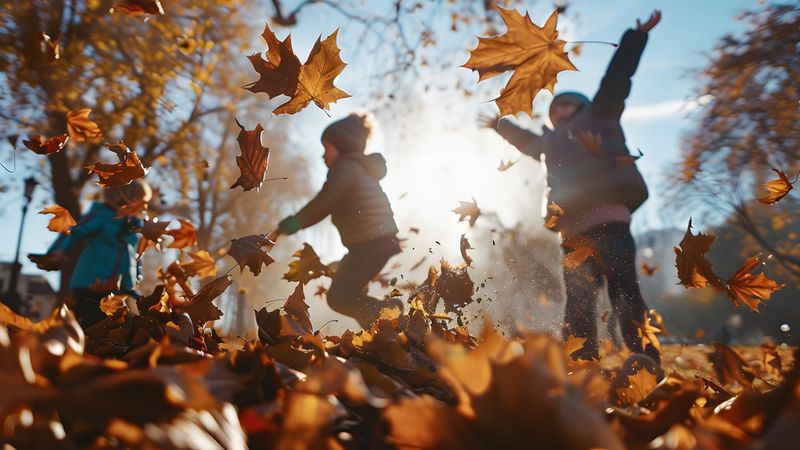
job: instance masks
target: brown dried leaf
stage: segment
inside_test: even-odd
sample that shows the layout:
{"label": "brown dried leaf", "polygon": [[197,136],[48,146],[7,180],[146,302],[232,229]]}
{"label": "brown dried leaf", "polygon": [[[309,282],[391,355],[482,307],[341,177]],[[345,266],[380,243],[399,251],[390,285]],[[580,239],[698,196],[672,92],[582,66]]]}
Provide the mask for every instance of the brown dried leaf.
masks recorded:
{"label": "brown dried leaf", "polygon": [[164,11],[162,6],[160,0],[127,0],[120,3],[115,4],[115,7],[129,14],[134,15],[152,14],[157,15],[164,15]]}
{"label": "brown dried leaf", "polygon": [[54,217],[48,222],[48,230],[59,233],[70,234],[70,227],[76,225],[77,223],[69,212],[69,211],[59,205],[55,204],[47,207],[38,213],[41,214],[54,214]]}
{"label": "brown dried leaf", "polygon": [[169,230],[164,233],[173,237],[173,242],[167,247],[169,248],[184,249],[182,248],[193,246],[197,244],[197,235],[196,228],[188,219],[177,219],[181,225],[180,229]]}
{"label": "brown dried leaf", "polygon": [[23,144],[32,151],[40,155],[49,155],[58,152],[63,149],[66,144],[69,140],[69,137],[67,133],[47,138],[42,137],[44,136],[38,135],[33,136],[28,140],[23,140]]}
{"label": "brown dried leaf", "polygon": [[471,257],[465,252],[470,249],[474,249],[469,242],[465,234],[462,234],[460,241],[460,251],[463,259],[467,266],[472,267],[471,265],[473,261]]}
{"label": "brown dried leaf", "polygon": [[471,202],[459,201],[459,206],[452,210],[452,211],[460,216],[458,221],[465,221],[465,217],[470,217],[469,222],[471,228],[475,223],[476,219],[480,216],[481,213],[476,201],[473,197]]}
{"label": "brown dried leaf", "polygon": [[705,254],[709,249],[711,245],[716,238],[699,232],[697,235],[692,234],[692,220],[690,219],[686,232],[680,244],[680,248],[675,247],[674,250],[676,254],[676,265],[678,272],[678,277],[682,285],[687,288],[693,287],[698,288],[706,287],[710,285],[719,291],[726,290],[713,270],[710,262],[706,259]]}
{"label": "brown dried leaf", "polygon": [[98,125],[87,117],[92,110],[89,108],[83,108],[76,112],[72,111],[68,111],[66,115],[67,121],[67,128],[70,138],[78,142],[100,138],[102,134]]}
{"label": "brown dried leaf", "polygon": [[236,262],[239,266],[241,272],[246,265],[255,276],[260,274],[262,263],[265,267],[273,263],[274,259],[270,256],[268,252],[274,246],[274,242],[267,238],[263,233],[259,235],[251,235],[240,238],[232,239],[228,253]]}
{"label": "brown dried leaf", "polygon": [[797,179],[793,182],[788,179],[784,172],[774,168],[771,169],[778,174],[778,178],[761,185],[763,187],[768,191],[767,195],[758,199],[760,203],[769,204],[775,204],[788,194],[793,188],[793,183],[797,181]]}
{"label": "brown dried leaf", "polygon": [[223,275],[202,287],[194,296],[192,296],[186,304],[179,307],[182,312],[188,313],[194,323],[202,324],[219,319],[223,314],[212,302],[228,288],[232,283],[230,275]]}
{"label": "brown dried leaf", "polygon": [[290,262],[288,271],[283,275],[283,279],[293,282],[299,282],[305,284],[314,279],[324,276],[333,276],[333,271],[327,266],[322,264],[319,257],[308,243],[304,243],[302,248],[294,253],[293,257],[298,258],[298,260]]}
{"label": "brown dried leaf", "polygon": [[246,192],[254,188],[259,189],[263,182],[268,165],[269,153],[269,149],[265,147],[261,144],[261,136],[264,128],[259,123],[254,130],[247,130],[236,120],[241,129],[237,139],[241,154],[236,157],[236,163],[240,170],[240,176],[230,188],[233,189],[237,186],[241,186]]}
{"label": "brown dried leaf", "polygon": [[758,256],[754,256],[747,259],[743,265],[727,282],[727,294],[736,306],[744,304],[754,311],[759,313],[759,306],[761,302],[770,298],[771,294],[785,286],[773,280],[768,279],[763,272],[755,275],[751,273],[759,264]]}
{"label": "brown dried leaf", "polygon": [[97,183],[104,188],[113,187],[117,187],[129,184],[133,180],[144,177],[147,173],[149,169],[145,169],[135,150],[131,150],[122,143],[118,144],[107,144],[108,149],[116,153],[120,161],[117,163],[106,163],[98,162],[88,167],[89,173],[96,173],[99,179]]}

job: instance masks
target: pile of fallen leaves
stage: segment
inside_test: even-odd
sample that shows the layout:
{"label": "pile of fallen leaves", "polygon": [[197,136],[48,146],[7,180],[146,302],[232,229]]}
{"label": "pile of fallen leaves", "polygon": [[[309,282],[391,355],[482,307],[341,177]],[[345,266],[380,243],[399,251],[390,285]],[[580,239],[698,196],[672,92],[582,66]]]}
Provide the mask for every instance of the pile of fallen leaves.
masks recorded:
{"label": "pile of fallen leaves", "polygon": [[[527,333],[512,341],[498,335],[486,319],[480,336],[471,336],[466,327],[453,325],[458,308],[452,299],[454,269],[444,262],[442,275],[432,268],[427,281],[409,293],[407,312],[386,308],[371,328],[335,336],[313,329],[301,282],[280,309],[256,311],[259,340],[223,342],[209,325],[202,336],[171,306],[164,285],[137,300],[140,314],[132,314],[125,305],[115,308],[103,322],[82,331],[65,305],[55,310],[51,317],[37,324],[3,309],[4,326],[0,326],[0,381],[4,387],[0,402],[3,441],[17,448],[431,448],[708,448],[774,448],[794,437],[800,410],[800,372],[789,349],[773,346],[731,348],[724,345],[663,346],[665,375],[646,357],[615,348],[610,341],[602,343],[602,362],[570,359],[584,342],[572,337],[563,344],[546,335]],[[431,312],[442,299],[451,313]]]}

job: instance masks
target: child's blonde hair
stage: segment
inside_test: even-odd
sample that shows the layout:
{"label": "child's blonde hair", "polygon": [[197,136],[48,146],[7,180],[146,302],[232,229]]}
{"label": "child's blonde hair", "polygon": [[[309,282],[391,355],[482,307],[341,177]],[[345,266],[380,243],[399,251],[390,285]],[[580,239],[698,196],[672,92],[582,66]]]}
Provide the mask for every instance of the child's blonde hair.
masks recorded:
{"label": "child's blonde hair", "polygon": [[102,194],[103,202],[112,207],[118,208],[135,201],[141,201],[148,202],[152,197],[152,190],[148,183],[141,179],[137,179],[126,185],[103,189]]}

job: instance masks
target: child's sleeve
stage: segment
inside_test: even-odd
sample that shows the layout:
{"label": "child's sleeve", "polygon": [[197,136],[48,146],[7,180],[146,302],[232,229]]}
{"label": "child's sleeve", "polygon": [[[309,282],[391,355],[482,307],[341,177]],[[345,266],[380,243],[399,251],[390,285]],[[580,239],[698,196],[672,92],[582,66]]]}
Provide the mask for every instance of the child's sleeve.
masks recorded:
{"label": "child's sleeve", "polygon": [[538,160],[541,153],[539,142],[542,137],[528,130],[518,126],[508,120],[502,118],[499,122],[496,130],[501,137],[514,146],[521,152]]}
{"label": "child's sleeve", "polygon": [[97,218],[96,214],[90,211],[79,219],[77,224],[70,228],[70,234],[60,234],[54,243],[48,248],[48,253],[57,250],[61,250],[68,253],[74,246],[80,242],[90,238],[94,235],[98,233],[102,226],[102,219]]}
{"label": "child's sleeve", "polygon": [[299,220],[299,229],[305,228],[313,225],[324,219],[336,208],[344,194],[348,191],[353,178],[352,173],[352,167],[350,163],[336,164],[329,172],[327,179],[319,193],[294,216]]}
{"label": "child's sleeve", "polygon": [[624,102],[629,94],[631,87],[631,79],[637,68],[649,34],[643,31],[630,29],[625,32],[601,82],[600,86],[592,102],[592,108],[596,115],[619,120],[625,107]]}

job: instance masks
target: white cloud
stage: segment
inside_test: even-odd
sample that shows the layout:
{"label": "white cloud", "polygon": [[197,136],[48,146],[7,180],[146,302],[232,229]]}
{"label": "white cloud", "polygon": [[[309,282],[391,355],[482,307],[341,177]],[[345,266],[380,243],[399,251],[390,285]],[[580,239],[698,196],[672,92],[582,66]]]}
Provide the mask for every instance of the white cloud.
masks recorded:
{"label": "white cloud", "polygon": [[647,122],[667,118],[682,117],[693,111],[699,107],[706,104],[711,100],[711,96],[707,95],[696,99],[686,100],[668,100],[656,103],[641,105],[634,105],[626,107],[622,117],[629,122]]}

